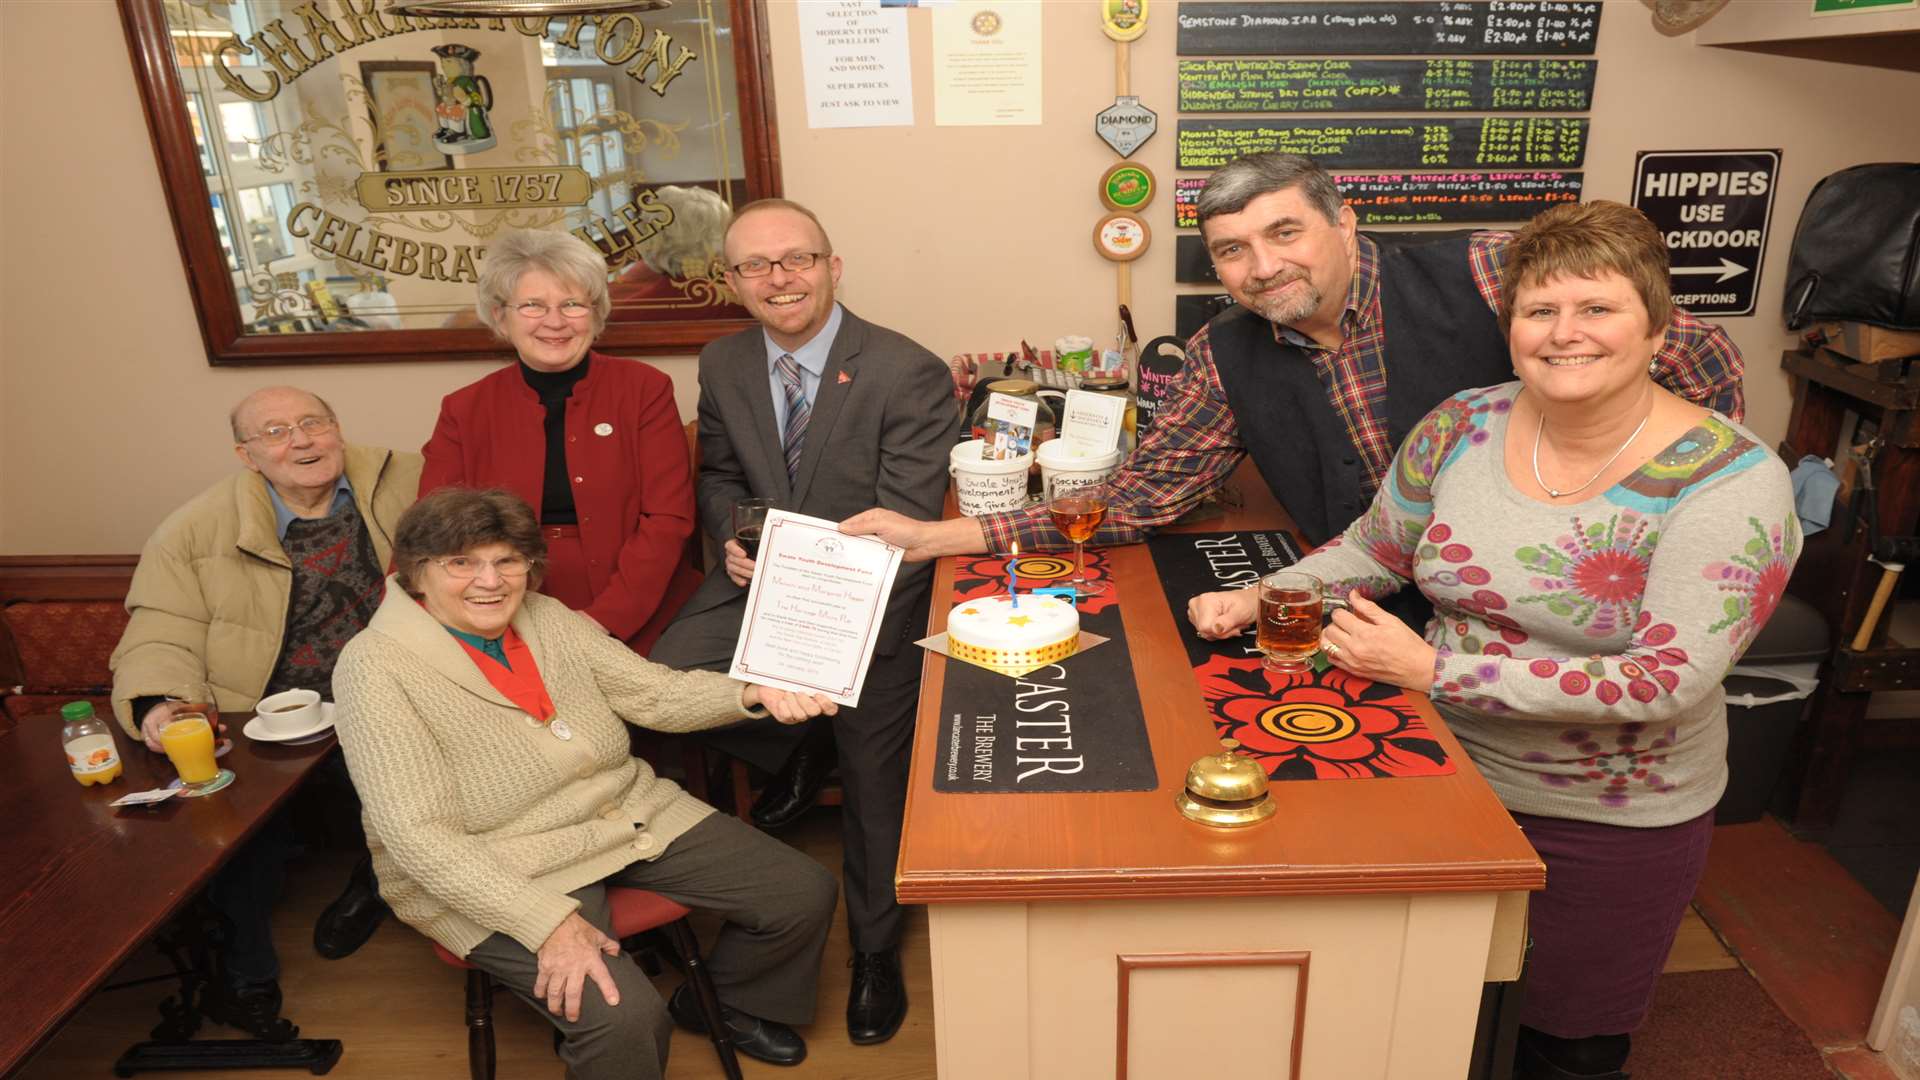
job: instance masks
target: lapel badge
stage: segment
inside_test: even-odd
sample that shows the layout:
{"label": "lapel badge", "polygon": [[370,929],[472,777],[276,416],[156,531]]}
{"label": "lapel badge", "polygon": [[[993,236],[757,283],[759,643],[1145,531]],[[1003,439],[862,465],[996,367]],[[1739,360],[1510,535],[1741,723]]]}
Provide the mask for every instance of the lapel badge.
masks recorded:
{"label": "lapel badge", "polygon": [[837,373],[837,383],[843,385],[852,383],[852,376],[847,372],[843,370]]}
{"label": "lapel badge", "polygon": [[595,425],[593,431],[598,436],[610,436],[613,432],[613,427],[610,423],[602,422]]}

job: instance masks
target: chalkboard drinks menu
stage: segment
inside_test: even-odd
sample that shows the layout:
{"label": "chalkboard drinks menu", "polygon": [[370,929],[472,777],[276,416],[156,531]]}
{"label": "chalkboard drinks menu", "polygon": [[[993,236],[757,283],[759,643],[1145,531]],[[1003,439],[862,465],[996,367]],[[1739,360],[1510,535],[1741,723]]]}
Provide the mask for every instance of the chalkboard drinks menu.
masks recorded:
{"label": "chalkboard drinks menu", "polygon": [[1595,79],[1596,61],[1561,59],[1455,59],[1369,60],[1254,57],[1178,60],[1178,109],[1184,113],[1461,111],[1484,112],[1579,112],[1590,108]]}
{"label": "chalkboard drinks menu", "polygon": [[1454,169],[1504,167],[1544,168],[1580,166],[1584,158],[1588,119],[1527,116],[1438,119],[1401,118],[1354,120],[1179,120],[1177,126],[1177,168],[1214,170],[1246,154],[1277,151],[1306,155],[1329,169],[1373,169],[1439,167]]}
{"label": "chalkboard drinks menu", "polygon": [[[1522,223],[1557,203],[1579,201],[1583,186],[1583,173],[1554,171],[1465,171],[1418,173],[1334,174],[1335,184],[1363,227],[1421,224]],[[1205,181],[1197,176],[1175,180],[1175,226],[1181,228],[1197,228],[1197,195]],[[1212,278],[1176,276],[1179,281],[1204,281]],[[1176,274],[1186,265],[1176,257]]]}
{"label": "chalkboard drinks menu", "polygon": [[1249,2],[1186,2],[1180,4],[1177,19],[1177,54],[1183,56],[1420,55],[1593,55],[1600,19],[1600,3],[1511,0],[1496,3],[1346,0],[1292,4]]}

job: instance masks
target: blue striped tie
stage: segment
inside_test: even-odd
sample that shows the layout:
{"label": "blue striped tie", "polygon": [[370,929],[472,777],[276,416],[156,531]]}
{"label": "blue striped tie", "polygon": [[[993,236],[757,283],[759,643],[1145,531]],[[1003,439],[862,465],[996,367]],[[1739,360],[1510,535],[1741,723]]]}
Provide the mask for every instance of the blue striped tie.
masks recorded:
{"label": "blue striped tie", "polygon": [[791,482],[796,477],[810,412],[802,387],[800,369],[791,354],[782,354],[776,362],[775,368],[781,379],[786,403],[785,428],[783,447],[787,471]]}

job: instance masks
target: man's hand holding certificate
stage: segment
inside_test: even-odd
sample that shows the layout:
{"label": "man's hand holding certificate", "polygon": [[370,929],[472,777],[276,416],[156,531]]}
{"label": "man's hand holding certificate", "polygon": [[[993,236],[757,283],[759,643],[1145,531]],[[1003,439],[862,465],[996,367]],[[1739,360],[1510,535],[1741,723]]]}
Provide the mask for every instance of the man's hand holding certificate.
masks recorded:
{"label": "man's hand holding certificate", "polygon": [[767,513],[740,634],[728,675],[734,678],[804,693],[819,694],[845,707],[856,707],[903,551],[873,537],[842,534],[834,522],[773,509]]}

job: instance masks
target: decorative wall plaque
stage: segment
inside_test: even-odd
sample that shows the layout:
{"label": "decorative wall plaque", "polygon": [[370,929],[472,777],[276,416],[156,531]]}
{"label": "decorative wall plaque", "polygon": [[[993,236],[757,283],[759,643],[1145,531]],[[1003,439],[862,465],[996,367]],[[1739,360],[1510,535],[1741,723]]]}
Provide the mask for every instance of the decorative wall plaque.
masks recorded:
{"label": "decorative wall plaque", "polygon": [[1145,34],[1149,0],[1101,0],[1101,11],[1104,33],[1115,42],[1131,42]]}

